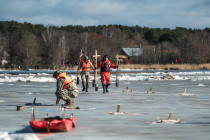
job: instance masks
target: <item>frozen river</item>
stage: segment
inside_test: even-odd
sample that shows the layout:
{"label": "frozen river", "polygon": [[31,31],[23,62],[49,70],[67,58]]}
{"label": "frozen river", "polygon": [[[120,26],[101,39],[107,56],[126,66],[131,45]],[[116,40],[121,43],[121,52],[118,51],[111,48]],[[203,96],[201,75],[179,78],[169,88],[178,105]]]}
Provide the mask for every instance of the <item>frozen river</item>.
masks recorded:
{"label": "frozen river", "polygon": [[[0,132],[7,132],[11,135],[24,134],[22,135],[34,134],[44,140],[60,140],[64,139],[82,140],[115,139],[146,140],[209,140],[210,136],[210,90],[209,92],[210,81],[208,72],[198,72],[184,73],[175,72],[170,74],[175,75],[175,80],[164,80],[160,78],[167,73],[158,72],[154,73],[144,73],[120,74],[120,78],[119,87],[115,87],[114,75],[112,75],[112,83],[110,87],[109,93],[103,94],[99,83],[99,91],[96,92],[93,87],[89,87],[89,93],[81,92],[75,100],[75,106],[79,106],[81,110],[66,110],[65,114],[67,118],[72,112],[77,118],[76,127],[69,132],[61,133],[50,133],[50,135],[44,135],[39,133],[35,133],[29,126],[29,122],[31,118],[31,107],[25,105],[25,103],[33,102],[35,97],[38,104],[42,102],[43,106],[35,106],[35,112],[36,120],[38,120],[46,114],[53,116],[61,115],[60,105],[55,105],[55,97],[54,93],[56,89],[56,84],[49,74],[42,74],[30,75],[32,74],[14,75],[4,74],[0,75]],[[156,123],[156,118],[167,119],[170,112],[174,112],[172,119],[180,119],[181,123],[177,124],[167,123],[166,124]],[[120,112],[129,112],[125,115],[109,115],[108,112],[116,112],[118,103],[120,106]],[[17,105],[23,105],[23,111],[16,111]],[[146,94],[151,87],[157,94]],[[183,93],[185,89],[189,95],[187,96],[178,95],[178,93]],[[121,92],[127,87],[134,92]],[[79,87],[80,91],[82,88],[80,83]],[[76,78],[76,75],[71,76]]]}

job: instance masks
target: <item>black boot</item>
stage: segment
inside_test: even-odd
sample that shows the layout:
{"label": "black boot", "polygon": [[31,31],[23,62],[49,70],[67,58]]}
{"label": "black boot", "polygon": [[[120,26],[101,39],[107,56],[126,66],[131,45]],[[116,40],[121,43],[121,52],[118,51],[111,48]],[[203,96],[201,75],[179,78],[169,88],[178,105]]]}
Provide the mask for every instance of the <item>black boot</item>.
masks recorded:
{"label": "black boot", "polygon": [[105,93],[105,89],[106,85],[102,85],[103,87],[103,93]]}
{"label": "black boot", "polygon": [[87,80],[86,85],[86,87],[89,88],[89,82]]}
{"label": "black boot", "polygon": [[70,99],[66,100],[66,104],[65,102],[64,106],[68,106],[69,108],[73,108],[72,107],[74,103],[74,101],[71,97]]}
{"label": "black boot", "polygon": [[70,100],[66,100],[66,104],[65,102],[64,106],[70,106]]}
{"label": "black boot", "polygon": [[87,81],[86,84],[86,92],[88,92],[89,85]]}
{"label": "black boot", "polygon": [[107,84],[106,86],[106,90],[107,94],[109,91],[108,90],[108,86],[111,84]]}
{"label": "black boot", "polygon": [[82,91],[85,91],[85,83],[86,82],[82,81],[82,87],[83,87]]}
{"label": "black boot", "polygon": [[85,87],[83,87],[82,91],[85,91]]}

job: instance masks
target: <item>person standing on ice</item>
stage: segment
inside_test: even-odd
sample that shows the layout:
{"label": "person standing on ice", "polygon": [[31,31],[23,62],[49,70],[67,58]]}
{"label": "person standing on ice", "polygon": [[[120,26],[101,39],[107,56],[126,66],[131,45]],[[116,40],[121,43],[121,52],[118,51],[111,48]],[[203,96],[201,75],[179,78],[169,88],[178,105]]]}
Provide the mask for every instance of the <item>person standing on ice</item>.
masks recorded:
{"label": "person standing on ice", "polygon": [[90,72],[91,67],[94,71],[94,69],[93,65],[88,58],[88,56],[85,56],[83,61],[82,59],[80,65],[80,69],[82,68],[81,76],[83,89],[81,90],[84,91],[86,90],[87,93],[88,91],[89,86]]}
{"label": "person standing on ice", "polygon": [[102,60],[99,61],[97,65],[97,68],[101,67],[100,68],[101,81],[103,89],[103,93],[107,92],[108,94],[108,88],[111,83],[110,80],[110,68],[117,68],[119,67],[111,63],[108,59],[107,55],[104,55]]}
{"label": "person standing on ice", "polygon": [[56,104],[58,104],[60,100],[61,99],[65,101],[66,103],[63,105],[68,106],[72,107],[74,102],[75,101],[71,98],[76,98],[78,96],[79,90],[78,88],[71,78],[72,77],[67,76],[66,73],[62,72],[58,70],[53,73],[53,77],[56,78],[57,82],[57,89],[55,93],[56,97],[57,97],[56,102]]}

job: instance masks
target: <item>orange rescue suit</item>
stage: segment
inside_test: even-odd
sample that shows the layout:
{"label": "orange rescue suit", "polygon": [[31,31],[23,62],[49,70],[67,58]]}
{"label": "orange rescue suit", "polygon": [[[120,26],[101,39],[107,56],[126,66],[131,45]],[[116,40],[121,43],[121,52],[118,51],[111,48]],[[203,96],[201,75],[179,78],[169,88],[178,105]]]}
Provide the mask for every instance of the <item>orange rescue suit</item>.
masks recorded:
{"label": "orange rescue suit", "polygon": [[90,71],[90,61],[88,61],[86,62],[82,60],[82,71]]}
{"label": "orange rescue suit", "polygon": [[58,75],[56,79],[58,81],[61,77],[65,78],[63,89],[65,89],[74,81],[70,78],[72,77],[67,76],[66,73],[62,73]]}
{"label": "orange rescue suit", "polygon": [[98,68],[101,67],[100,76],[101,74],[101,81],[102,85],[106,85],[104,84],[110,85],[111,84],[110,79],[110,68],[115,68],[117,67],[113,64],[110,64],[112,63],[108,60],[104,61],[103,60],[99,61],[99,62],[97,66]]}

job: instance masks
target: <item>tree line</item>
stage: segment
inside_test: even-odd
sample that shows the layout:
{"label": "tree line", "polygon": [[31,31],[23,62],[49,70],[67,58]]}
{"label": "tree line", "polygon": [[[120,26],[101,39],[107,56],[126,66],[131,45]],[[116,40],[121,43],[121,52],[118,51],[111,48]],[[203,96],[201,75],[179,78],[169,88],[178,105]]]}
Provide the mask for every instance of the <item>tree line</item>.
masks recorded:
{"label": "tree line", "polygon": [[19,23],[15,21],[0,21],[0,62],[7,61],[9,66],[20,66],[30,68],[40,64],[42,67],[53,68],[63,65],[68,61],[72,64],[79,59],[80,50],[82,49],[84,54],[90,57],[94,54],[94,50],[96,50],[102,55],[107,54],[112,61],[116,54],[120,52],[122,48],[128,48],[137,46],[142,48],[142,56],[139,56],[139,61],[133,63],[150,64],[164,64],[176,62],[181,63],[197,64],[210,62],[210,28],[200,29],[196,29],[177,27],[175,29],[163,28],[152,28],[136,26],[112,25],[87,26],[75,25],[59,26],[49,25],[45,26],[41,24],[33,24],[25,22],[23,23]]}

